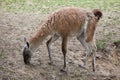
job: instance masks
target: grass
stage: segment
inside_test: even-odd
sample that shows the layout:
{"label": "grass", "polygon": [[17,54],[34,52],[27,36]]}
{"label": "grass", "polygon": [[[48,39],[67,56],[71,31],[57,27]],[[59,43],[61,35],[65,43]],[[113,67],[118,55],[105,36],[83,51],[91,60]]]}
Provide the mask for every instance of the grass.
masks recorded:
{"label": "grass", "polygon": [[120,44],[120,40],[116,40],[113,42],[116,47],[118,47]]}
{"label": "grass", "polygon": [[103,34],[106,39],[110,40],[112,37],[113,36],[117,35],[116,34],[115,32],[109,32],[105,34]]}
{"label": "grass", "polygon": [[120,44],[120,40],[115,40],[117,41],[113,41]]}
{"label": "grass", "polygon": [[3,50],[1,48],[0,50],[0,60],[2,58],[3,54]]}
{"label": "grass", "polygon": [[98,40],[97,39],[96,44],[98,50],[103,50],[105,47],[105,40]]}
{"label": "grass", "polygon": [[47,13],[51,12],[56,9],[60,7],[69,6],[74,6],[88,8],[92,9],[93,8],[98,8],[105,11],[108,11],[112,9],[116,10],[120,10],[120,0],[0,0],[0,9],[5,11],[16,12],[35,12],[39,11],[43,13]]}

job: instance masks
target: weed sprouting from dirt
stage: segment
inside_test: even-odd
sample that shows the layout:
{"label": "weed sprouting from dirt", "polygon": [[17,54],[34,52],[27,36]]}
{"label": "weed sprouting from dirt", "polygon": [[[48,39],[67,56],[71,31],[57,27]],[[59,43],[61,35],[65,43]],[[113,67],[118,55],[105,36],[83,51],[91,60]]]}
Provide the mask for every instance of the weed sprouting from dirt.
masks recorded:
{"label": "weed sprouting from dirt", "polygon": [[105,48],[105,40],[97,40],[96,43],[97,49],[103,51]]}
{"label": "weed sprouting from dirt", "polygon": [[112,43],[117,47],[115,48],[120,48],[120,40],[117,40]]}
{"label": "weed sprouting from dirt", "polygon": [[0,58],[2,58],[3,54],[3,49],[0,49]]}

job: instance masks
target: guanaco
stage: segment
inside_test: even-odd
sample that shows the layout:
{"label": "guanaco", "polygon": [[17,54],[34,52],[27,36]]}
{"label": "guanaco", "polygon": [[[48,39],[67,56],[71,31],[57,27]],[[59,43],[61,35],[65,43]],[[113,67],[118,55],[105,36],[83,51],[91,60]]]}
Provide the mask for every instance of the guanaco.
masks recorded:
{"label": "guanaco", "polygon": [[95,35],[96,25],[102,16],[102,12],[98,9],[94,9],[89,11],[90,10],[83,9],[76,7],[67,7],[60,9],[56,11],[51,14],[42,22],[40,26],[37,30],[28,41],[25,38],[25,45],[23,51],[23,55],[24,63],[26,64],[30,64],[31,57],[32,53],[36,50],[42,41],[45,40],[48,35],[51,35],[51,37],[46,43],[48,51],[48,52],[50,63],[54,63],[52,62],[51,53],[50,45],[60,37],[62,38],[62,51],[64,59],[64,64],[62,70],[64,71],[66,68],[66,59],[67,47],[68,37],[70,37],[75,36],[77,39],[82,45],[85,48],[86,52],[86,57],[84,65],[85,67],[87,64],[89,55],[92,53],[92,61],[93,71],[95,71],[95,63],[96,49],[97,51],[95,40]]}

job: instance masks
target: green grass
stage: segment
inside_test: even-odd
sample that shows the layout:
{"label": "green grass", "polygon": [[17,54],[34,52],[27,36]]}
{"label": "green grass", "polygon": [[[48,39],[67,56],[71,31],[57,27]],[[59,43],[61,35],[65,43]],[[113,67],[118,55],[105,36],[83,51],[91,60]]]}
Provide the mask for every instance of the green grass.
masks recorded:
{"label": "green grass", "polygon": [[98,50],[103,50],[105,47],[105,40],[98,40],[97,39],[96,44]]}
{"label": "green grass", "polygon": [[70,6],[74,6],[86,8],[90,8],[90,9],[94,8],[98,8],[105,11],[108,11],[112,9],[113,10],[120,10],[120,0],[0,0],[0,9],[5,11],[16,12],[35,12],[39,11],[43,13],[53,12],[52,11],[54,10],[60,8],[58,7]]}
{"label": "green grass", "polygon": [[3,54],[3,50],[1,48],[0,50],[0,60],[2,58]]}
{"label": "green grass", "polygon": [[116,47],[117,48],[118,48],[119,53],[120,51],[120,38],[119,40],[115,40],[113,43]]}
{"label": "green grass", "polygon": [[120,40],[115,40],[114,43],[120,44]]}

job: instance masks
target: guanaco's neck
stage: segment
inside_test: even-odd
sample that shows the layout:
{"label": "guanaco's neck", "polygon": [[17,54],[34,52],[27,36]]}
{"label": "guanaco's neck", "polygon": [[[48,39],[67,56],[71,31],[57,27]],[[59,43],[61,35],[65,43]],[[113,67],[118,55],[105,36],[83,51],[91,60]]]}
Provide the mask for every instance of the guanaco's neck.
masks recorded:
{"label": "guanaco's neck", "polygon": [[46,24],[42,24],[40,28],[35,32],[35,35],[34,33],[30,39],[29,38],[30,48],[33,53],[39,46],[42,42],[50,33],[50,31]]}

